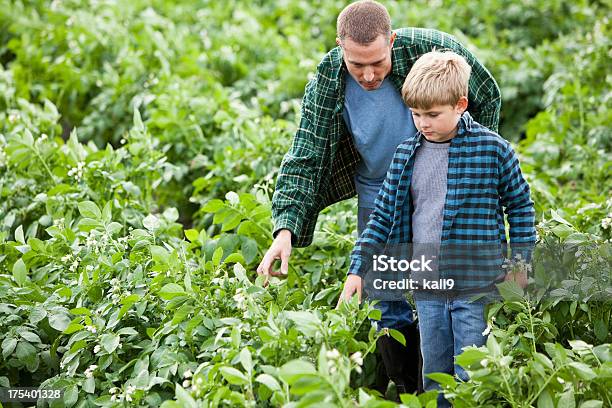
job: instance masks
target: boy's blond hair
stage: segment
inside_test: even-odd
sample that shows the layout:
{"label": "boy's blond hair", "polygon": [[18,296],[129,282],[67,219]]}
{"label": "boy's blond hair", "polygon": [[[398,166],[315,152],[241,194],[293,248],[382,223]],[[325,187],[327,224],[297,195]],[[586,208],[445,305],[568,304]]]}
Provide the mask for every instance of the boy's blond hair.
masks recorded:
{"label": "boy's blond hair", "polygon": [[435,50],[422,55],[414,64],[406,78],[402,88],[402,98],[408,107],[419,109],[429,109],[437,105],[456,105],[460,98],[468,96],[468,85],[471,72],[471,67],[461,55],[451,51],[439,52]]}

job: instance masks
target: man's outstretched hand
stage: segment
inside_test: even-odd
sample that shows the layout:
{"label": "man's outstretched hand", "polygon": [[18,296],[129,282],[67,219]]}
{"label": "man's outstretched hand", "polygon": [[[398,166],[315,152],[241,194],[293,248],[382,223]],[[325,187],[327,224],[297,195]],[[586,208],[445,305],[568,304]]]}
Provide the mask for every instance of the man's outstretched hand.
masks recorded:
{"label": "man's outstretched hand", "polygon": [[[288,273],[289,258],[292,250],[291,237],[291,231],[283,228],[277,235],[272,244],[264,256],[257,269],[258,275],[265,275],[265,280],[264,285],[267,285],[270,276],[278,276],[287,275]],[[280,271],[272,271],[274,260],[281,259],[281,267]]]}

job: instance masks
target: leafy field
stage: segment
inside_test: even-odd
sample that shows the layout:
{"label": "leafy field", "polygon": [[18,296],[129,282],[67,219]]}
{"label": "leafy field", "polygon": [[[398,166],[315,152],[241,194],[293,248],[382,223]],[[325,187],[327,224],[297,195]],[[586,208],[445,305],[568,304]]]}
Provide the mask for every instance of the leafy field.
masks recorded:
{"label": "leafy field", "polygon": [[[370,305],[347,304],[335,310],[356,233],[355,201],[348,201],[324,210],[313,246],[293,251],[289,276],[264,287],[254,270],[271,241],[270,199],[279,165],[296,129],[299,106],[306,82],[324,53],[335,45],[335,19],[345,2],[263,1],[85,1],[0,0],[0,387],[33,386],[64,389],[64,399],[51,403],[52,407],[137,406],[343,406],[397,406],[376,391],[375,331],[367,320],[380,314]],[[455,406],[612,407],[612,252],[610,248],[612,233],[612,130],[609,3],[597,1],[419,1],[387,3],[395,27],[418,26],[437,28],[455,35],[485,63],[499,82],[503,97],[501,133],[515,145],[536,204],[539,244],[555,253],[555,267],[535,269],[532,282],[541,289],[523,295],[510,286],[503,289],[504,300],[489,311],[490,335],[486,347],[466,350],[457,361],[471,372],[471,380],[462,384],[447,376],[437,376]],[[401,396],[405,407],[432,406],[435,395]],[[559,287],[545,286],[558,267],[572,270]]]}

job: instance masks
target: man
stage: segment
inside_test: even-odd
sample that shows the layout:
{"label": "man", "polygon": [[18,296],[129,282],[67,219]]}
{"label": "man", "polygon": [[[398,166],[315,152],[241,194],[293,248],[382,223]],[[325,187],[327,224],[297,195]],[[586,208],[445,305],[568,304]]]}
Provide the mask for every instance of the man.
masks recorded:
{"label": "man", "polygon": [[[291,148],[283,159],[273,198],[272,209],[275,224],[274,241],[257,269],[259,274],[276,276],[287,273],[291,248],[310,245],[319,211],[334,203],[358,195],[358,233],[362,232],[374,207],[374,201],[381,186],[397,146],[416,132],[410,111],[401,99],[400,89],[413,63],[422,55],[435,49],[449,49],[463,56],[473,69],[469,85],[469,110],[475,120],[497,132],[501,100],[499,89],[494,79],[475,57],[450,35],[434,30],[414,28],[391,30],[390,16],[384,6],[374,1],[366,0],[353,3],[340,12],[337,22],[337,47],[330,51],[318,65],[316,74],[306,87],[302,104],[300,125]],[[418,361],[418,337],[410,305],[405,301],[388,301],[377,304],[383,313],[379,327],[399,329],[407,339],[407,348],[384,335],[378,343],[388,375],[397,384],[399,392],[411,392],[420,387]],[[348,299],[354,294],[361,296],[362,281],[358,275],[351,275],[347,279],[341,299]],[[281,259],[281,272],[271,270],[275,259]]]}

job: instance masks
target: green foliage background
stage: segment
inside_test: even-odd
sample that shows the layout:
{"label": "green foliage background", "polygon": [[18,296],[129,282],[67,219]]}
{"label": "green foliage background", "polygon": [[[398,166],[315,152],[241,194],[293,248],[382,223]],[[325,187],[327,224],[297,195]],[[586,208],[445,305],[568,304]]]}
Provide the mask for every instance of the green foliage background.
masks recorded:
{"label": "green foliage background", "polygon": [[[305,83],[326,51],[335,45],[335,19],[345,2],[266,1],[190,2],[144,1],[0,1],[0,386],[45,386],[65,389],[65,397],[52,406],[197,406],[388,406],[375,391],[374,333],[366,317],[377,317],[371,306],[351,304],[334,310],[355,236],[354,202],[348,200],[323,212],[314,246],[294,252],[289,276],[266,287],[253,271],[271,240],[270,199],[279,165],[292,140]],[[491,335],[486,347],[464,353],[461,363],[472,370],[472,381],[459,385],[451,378],[439,377],[456,406],[610,406],[612,383],[610,348],[610,253],[604,249],[612,230],[610,71],[609,1],[485,1],[386,2],[395,26],[432,27],[451,33],[475,53],[496,77],[503,95],[501,134],[515,144],[536,201],[540,240],[564,249],[564,262],[578,270],[597,270],[601,285],[590,284],[583,275],[571,277],[553,302],[534,295],[515,298],[507,287],[505,300],[490,311]],[[408,406],[433,405],[431,394],[401,399]]]}

